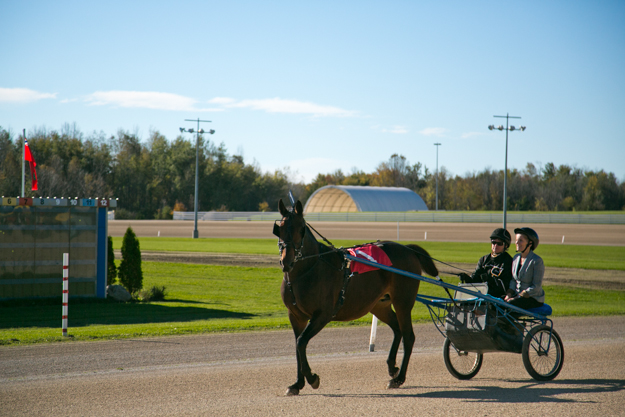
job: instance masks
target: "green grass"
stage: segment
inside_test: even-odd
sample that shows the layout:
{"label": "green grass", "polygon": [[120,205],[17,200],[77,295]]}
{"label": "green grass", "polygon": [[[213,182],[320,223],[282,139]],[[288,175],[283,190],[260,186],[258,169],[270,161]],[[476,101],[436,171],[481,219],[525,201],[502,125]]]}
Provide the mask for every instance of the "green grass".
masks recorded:
{"label": "green grass", "polygon": [[[580,214],[591,215],[625,215],[625,210],[615,210],[593,211],[542,211],[528,210],[524,211],[514,210],[507,210],[507,214],[546,214],[569,215],[576,215]],[[497,214],[501,215],[503,211],[499,210],[487,210],[481,211],[477,210],[473,211],[455,210],[457,211],[451,210],[450,212],[455,213],[459,212],[468,213],[478,213]]]}
{"label": "green grass", "polygon": [[[253,268],[187,264],[143,262],[144,287],[148,288],[154,285],[165,286],[167,290],[166,301],[147,303],[116,303],[109,300],[87,299],[71,299],[69,305],[69,333],[73,340],[90,340],[153,336],[193,334],[216,332],[290,328],[285,308],[280,297],[281,274],[278,268]],[[61,336],[61,298],[42,300],[20,300],[0,302],[0,345],[27,344],[69,340]],[[556,316],[625,314],[625,292],[581,289],[548,285],[546,289],[548,303],[553,307]],[[412,314],[414,322],[429,321],[428,310],[418,302]],[[419,293],[436,296],[446,296],[443,288],[423,283]],[[359,320],[348,323],[333,323],[332,326],[369,325],[372,316],[368,315]],[[446,282],[455,283],[455,278],[444,277]]]}
{"label": "green grass", "polygon": [[[561,245],[551,245],[541,244],[537,251],[547,266],[572,268],[614,270],[625,270],[625,247],[619,246]],[[238,253],[276,255],[276,261],[278,252],[275,238],[271,239],[202,239],[180,238],[156,238],[144,237],[139,239],[142,250],[229,253]],[[401,243],[415,243],[426,249],[433,258],[449,263],[457,262],[474,264],[482,256],[490,250],[490,245],[482,243],[444,242],[412,242],[404,241]],[[332,243],[337,247],[347,247],[363,243],[362,241],[348,240],[337,240]],[[121,248],[122,237],[113,238],[114,248]]]}

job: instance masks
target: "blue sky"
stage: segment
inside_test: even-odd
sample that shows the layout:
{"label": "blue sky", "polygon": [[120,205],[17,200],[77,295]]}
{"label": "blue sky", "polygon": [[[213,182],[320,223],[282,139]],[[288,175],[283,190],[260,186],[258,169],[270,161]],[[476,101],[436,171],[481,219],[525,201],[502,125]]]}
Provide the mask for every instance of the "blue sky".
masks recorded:
{"label": "blue sky", "polygon": [[508,168],[524,169],[529,161],[540,168],[548,162],[615,173],[619,180],[625,180],[625,1],[490,1],[319,1],[315,2],[205,1],[0,1],[0,126],[17,134],[37,128],[60,130],[64,123],[75,124],[86,136],[97,130],[113,136],[120,129],[138,133],[144,141],[154,129],[173,141],[181,127],[197,127],[184,119],[212,120],[202,127],[217,130],[211,139],[266,171],[289,168],[293,180],[309,181],[319,172],[363,170],[369,172],[396,152],[433,170],[436,164],[436,142],[440,142],[439,165],[455,175],[504,167],[505,132],[487,130],[488,125],[506,123],[492,115],[521,116],[510,124],[528,126],[526,131],[509,133]]}

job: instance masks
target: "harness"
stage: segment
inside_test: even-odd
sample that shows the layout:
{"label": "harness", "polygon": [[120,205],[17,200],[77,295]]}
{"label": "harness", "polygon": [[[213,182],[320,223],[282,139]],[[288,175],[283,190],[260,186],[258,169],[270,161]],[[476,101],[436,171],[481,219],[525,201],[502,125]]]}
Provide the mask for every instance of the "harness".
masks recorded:
{"label": "harness", "polygon": [[[333,311],[332,317],[335,317],[339,310],[344,304],[347,287],[353,275],[349,272],[348,261],[343,255],[343,248],[338,249],[313,227],[304,220],[304,227],[300,244],[296,245],[293,240],[293,224],[289,222],[286,232],[286,239],[283,240],[280,234],[280,227],[276,221],[274,222],[273,233],[279,238],[278,245],[280,255],[289,247],[293,248],[295,255],[293,263],[311,258],[316,257],[318,261],[303,274],[299,277],[303,277],[311,273],[317,266],[319,261],[323,261],[335,269],[337,267],[322,257],[328,254],[338,253],[341,258],[341,267],[336,270],[343,271],[343,285]],[[319,253],[314,255],[304,256],[302,252],[306,235],[307,228],[311,229],[318,235],[330,246],[332,250],[324,253]],[[297,305],[288,271],[283,278],[285,282],[293,300],[292,305]]]}
{"label": "harness", "polygon": [[[333,268],[337,268],[321,257],[328,254],[339,253],[342,259],[341,267],[336,270],[343,271],[343,287],[339,293],[339,296],[335,305],[332,318],[334,318],[344,303],[347,287],[353,275],[349,271],[348,261],[344,256],[345,248],[337,248],[307,222],[304,220],[304,228],[301,241],[298,247],[293,241],[293,226],[290,222],[288,226],[286,239],[283,240],[280,234],[280,227],[276,219],[273,228],[273,234],[279,238],[278,245],[280,256],[285,249],[291,246],[295,251],[294,263],[310,258],[317,257],[317,262],[306,272],[302,276],[306,276],[314,270],[321,259]],[[309,227],[330,246],[331,251],[319,254],[304,256],[302,252],[306,231]],[[286,283],[293,300],[293,306],[297,305],[288,273],[282,278]],[[431,259],[456,269],[462,269],[421,253]],[[445,290],[452,301],[457,306],[455,300],[447,288]],[[441,277],[437,277],[438,281],[442,281]],[[413,249],[408,247],[411,251],[418,252]],[[451,272],[450,274],[459,275],[455,273]],[[293,216],[292,211],[289,216]]]}

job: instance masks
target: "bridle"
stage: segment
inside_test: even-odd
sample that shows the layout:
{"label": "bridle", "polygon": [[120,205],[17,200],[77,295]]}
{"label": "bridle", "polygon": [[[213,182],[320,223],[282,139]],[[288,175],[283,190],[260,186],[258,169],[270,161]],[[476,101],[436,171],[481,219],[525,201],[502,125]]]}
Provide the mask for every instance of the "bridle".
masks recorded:
{"label": "bridle", "polygon": [[[280,227],[278,223],[289,217],[294,216],[291,212],[288,216],[284,216],[281,220],[274,221],[273,234],[278,237],[279,254],[282,255],[282,252],[290,246],[292,246],[295,252],[294,263],[306,259],[315,257],[320,258],[324,255],[327,255],[332,253],[343,252],[343,248],[337,248],[325,237],[314,228],[314,227],[304,220],[304,226],[302,234],[302,239],[298,247],[293,241],[293,227],[291,222],[287,228],[287,238],[283,240],[280,235]],[[332,250],[323,254],[315,254],[304,257],[302,251],[308,228],[312,230],[307,232],[310,233],[314,236],[315,232]]]}
{"label": "bridle", "polygon": [[[304,257],[302,251],[306,237],[307,229],[309,228],[320,236],[326,242],[331,246],[332,250],[325,253],[327,254],[344,252],[342,248],[338,249],[315,229],[304,220],[304,225],[301,239],[299,246],[294,243],[293,238],[293,223],[291,218],[294,214],[291,212],[279,221],[287,223],[285,219],[289,220],[286,230],[286,238],[282,239],[280,232],[280,226],[277,219],[274,223],[273,234],[279,238],[278,244],[280,256],[280,264],[284,267],[282,260],[283,251],[292,246],[295,254],[293,263],[313,257],[317,258],[313,266],[299,276],[301,278],[313,272],[321,259],[325,262],[334,267],[325,257],[318,253]],[[334,308],[332,317],[335,317],[338,312],[343,305],[345,300],[345,293],[350,280],[351,276],[347,261],[344,256],[341,256],[342,261],[341,266],[338,270],[343,272],[343,286]],[[285,272],[283,279],[285,281],[292,298],[292,305],[297,305],[295,295],[293,291],[292,284],[289,276],[289,272]]]}
{"label": "bridle", "polygon": [[[280,227],[277,219],[274,223],[273,234],[278,237],[278,246],[280,255],[282,256],[283,251],[291,247],[294,249],[295,256],[293,262],[297,262],[302,259],[303,259],[303,255],[302,251],[304,243],[306,231],[306,227],[303,228],[302,238],[298,246],[293,242],[293,222],[288,222],[286,239],[282,239],[280,232]],[[282,222],[282,219],[278,221]],[[289,217],[293,215],[291,214]]]}

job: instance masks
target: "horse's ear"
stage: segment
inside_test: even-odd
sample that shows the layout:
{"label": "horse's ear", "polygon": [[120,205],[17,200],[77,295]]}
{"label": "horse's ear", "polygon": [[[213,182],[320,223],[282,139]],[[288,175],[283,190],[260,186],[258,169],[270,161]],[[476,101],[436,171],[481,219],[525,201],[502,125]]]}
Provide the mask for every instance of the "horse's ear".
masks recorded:
{"label": "horse's ear", "polygon": [[300,200],[297,200],[297,201],[294,208],[296,214],[299,215],[303,215],[303,208],[301,203]]}
{"label": "horse's ear", "polygon": [[279,206],[279,211],[283,217],[289,216],[288,215],[289,213],[282,200],[280,198],[278,208]]}

